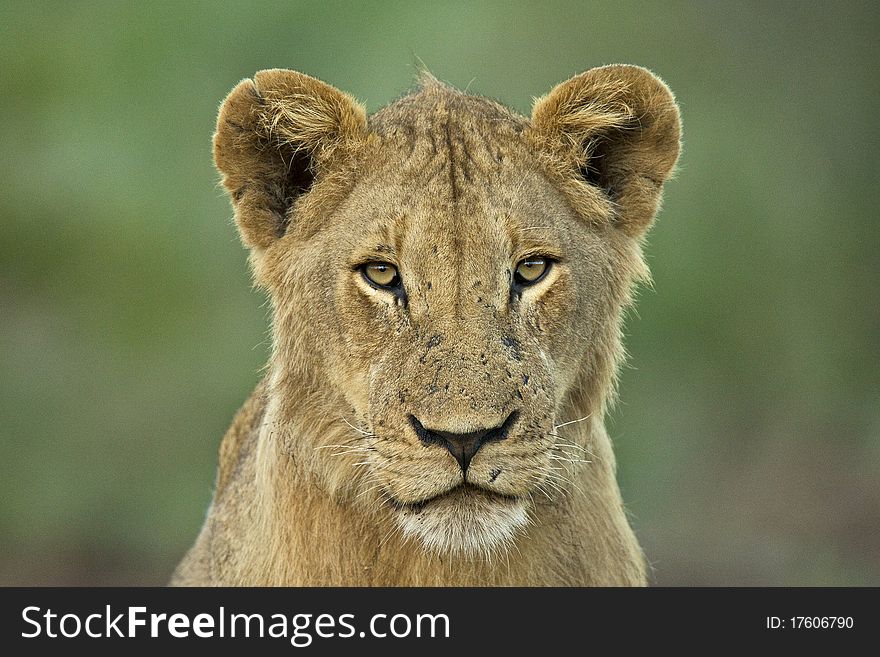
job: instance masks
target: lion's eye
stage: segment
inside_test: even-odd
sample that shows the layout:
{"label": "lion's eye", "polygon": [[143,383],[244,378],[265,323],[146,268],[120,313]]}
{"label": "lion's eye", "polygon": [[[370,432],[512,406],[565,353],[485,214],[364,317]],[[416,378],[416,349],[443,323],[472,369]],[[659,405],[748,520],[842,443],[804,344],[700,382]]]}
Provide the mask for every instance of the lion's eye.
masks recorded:
{"label": "lion's eye", "polygon": [[532,257],[522,260],[517,266],[514,273],[514,279],[517,284],[521,286],[528,286],[536,283],[543,278],[550,268],[551,263],[547,258],[539,257]]}
{"label": "lion's eye", "polygon": [[363,265],[362,270],[364,277],[371,283],[376,286],[384,288],[394,288],[399,284],[400,278],[396,267],[388,263],[380,262],[374,262]]}

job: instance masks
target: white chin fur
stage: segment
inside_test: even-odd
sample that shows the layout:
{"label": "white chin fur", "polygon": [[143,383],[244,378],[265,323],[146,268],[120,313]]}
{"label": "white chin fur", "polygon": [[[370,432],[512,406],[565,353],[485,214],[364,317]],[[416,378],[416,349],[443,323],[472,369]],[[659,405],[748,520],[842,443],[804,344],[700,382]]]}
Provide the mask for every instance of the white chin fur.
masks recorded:
{"label": "white chin fur", "polygon": [[524,501],[506,499],[472,491],[458,491],[430,501],[422,509],[405,508],[396,513],[396,520],[405,538],[417,540],[427,551],[442,554],[450,553],[489,558],[497,552],[505,552],[513,543],[516,536],[528,523],[528,515]]}

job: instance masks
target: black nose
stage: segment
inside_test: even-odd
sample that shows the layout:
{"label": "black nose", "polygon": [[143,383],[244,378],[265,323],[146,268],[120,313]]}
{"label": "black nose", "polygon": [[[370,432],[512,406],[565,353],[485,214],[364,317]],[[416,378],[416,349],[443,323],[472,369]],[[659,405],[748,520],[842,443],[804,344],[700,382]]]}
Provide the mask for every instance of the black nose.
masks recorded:
{"label": "black nose", "polygon": [[473,457],[484,444],[505,439],[509,430],[516,420],[519,413],[513,411],[501,425],[487,429],[481,429],[464,433],[459,433],[425,428],[418,419],[410,415],[410,422],[419,438],[425,445],[436,444],[446,447],[460,465],[463,472],[466,472]]}

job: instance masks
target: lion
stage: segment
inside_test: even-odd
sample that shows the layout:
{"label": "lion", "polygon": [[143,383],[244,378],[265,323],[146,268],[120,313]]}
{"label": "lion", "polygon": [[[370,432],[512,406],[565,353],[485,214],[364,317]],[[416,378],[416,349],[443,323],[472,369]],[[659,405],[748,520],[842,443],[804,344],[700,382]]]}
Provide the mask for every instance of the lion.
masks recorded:
{"label": "lion", "polygon": [[215,492],[200,535],[171,578],[174,585],[523,586],[646,585],[646,563],[621,501],[612,446],[603,424],[623,356],[621,322],[635,286],[649,277],[642,253],[643,238],[655,215],[680,150],[680,117],[672,92],[655,74],[634,65],[610,65],[589,70],[562,83],[535,102],[529,119],[487,98],[463,93],[425,73],[414,91],[370,116],[354,98],[315,78],[289,70],[264,70],[238,84],[221,105],[213,142],[214,156],[258,285],[271,302],[272,350],[265,377],[236,416],[220,447]]}

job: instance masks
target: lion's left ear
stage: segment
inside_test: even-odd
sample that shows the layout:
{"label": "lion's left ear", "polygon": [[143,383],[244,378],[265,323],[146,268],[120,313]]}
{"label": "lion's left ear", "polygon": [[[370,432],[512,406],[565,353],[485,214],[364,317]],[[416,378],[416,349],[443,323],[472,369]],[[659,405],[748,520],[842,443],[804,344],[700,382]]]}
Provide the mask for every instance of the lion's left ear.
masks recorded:
{"label": "lion's left ear", "polygon": [[541,148],[550,152],[554,161],[580,182],[598,187],[616,206],[615,222],[627,235],[640,236],[648,228],[659,206],[663,184],[672,172],[680,151],[680,116],[673,94],[661,80],[644,68],[625,65],[612,65],[592,69],[556,86],[549,94],[534,101],[530,131]]}
{"label": "lion's left ear", "polygon": [[364,108],[350,96],[319,80],[295,71],[279,69],[258,71],[252,79],[242,80],[221,104],[213,142],[215,164],[223,176],[223,183],[232,200],[236,220],[244,243],[251,249],[265,249],[285,234],[293,217],[295,202],[339,162],[346,160],[366,134],[366,114]]}

